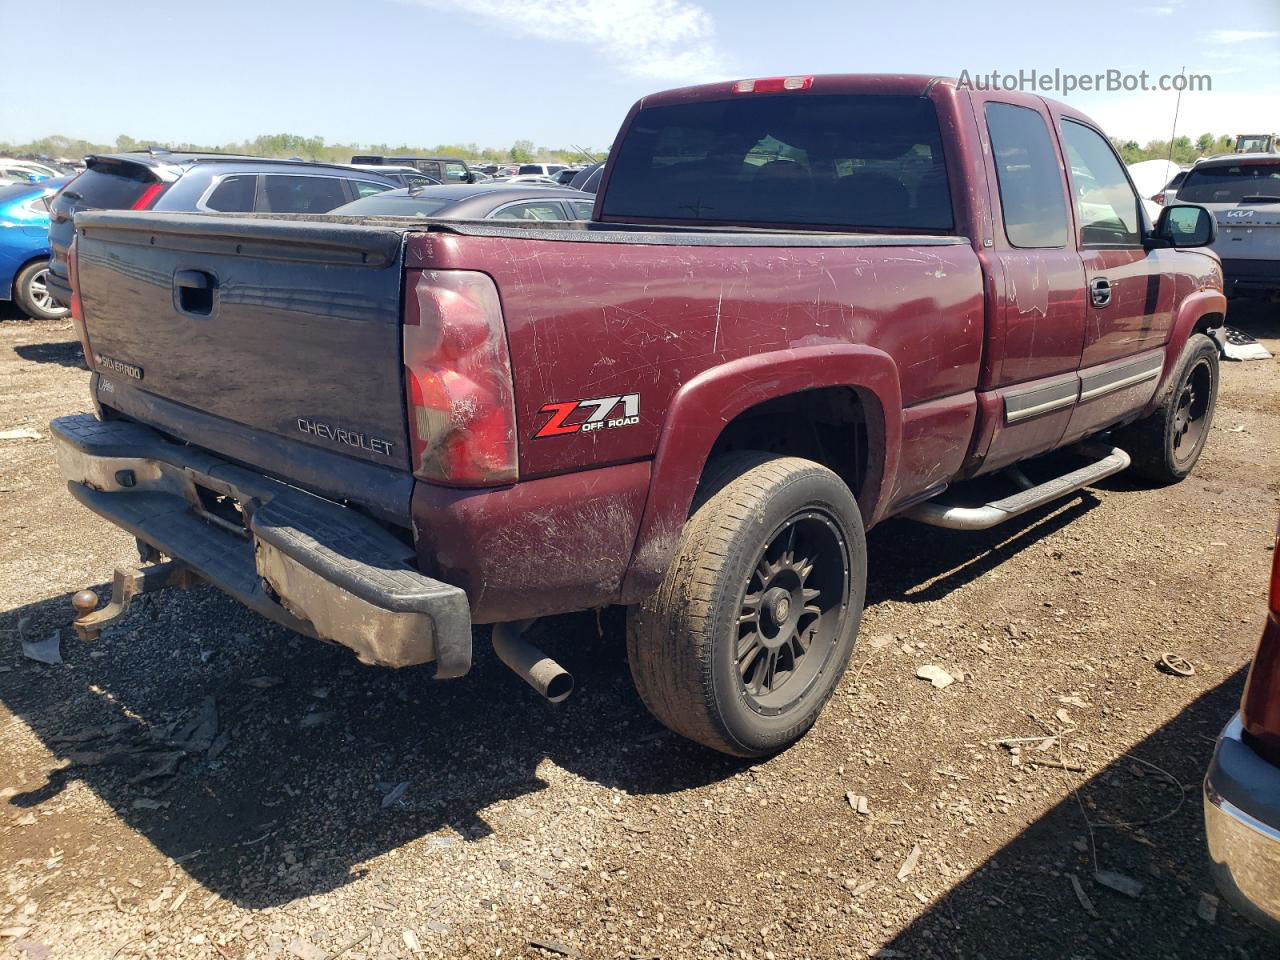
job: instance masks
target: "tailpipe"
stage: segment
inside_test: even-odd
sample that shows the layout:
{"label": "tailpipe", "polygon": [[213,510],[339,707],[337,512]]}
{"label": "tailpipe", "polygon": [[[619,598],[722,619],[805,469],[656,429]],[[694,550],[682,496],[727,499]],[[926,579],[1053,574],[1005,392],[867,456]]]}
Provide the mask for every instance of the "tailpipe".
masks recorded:
{"label": "tailpipe", "polygon": [[563,702],[571,694],[574,684],[573,676],[559,664],[536,647],[523,639],[523,634],[534,621],[525,620],[508,623],[495,624],[492,630],[492,645],[500,660],[547,700],[553,703]]}

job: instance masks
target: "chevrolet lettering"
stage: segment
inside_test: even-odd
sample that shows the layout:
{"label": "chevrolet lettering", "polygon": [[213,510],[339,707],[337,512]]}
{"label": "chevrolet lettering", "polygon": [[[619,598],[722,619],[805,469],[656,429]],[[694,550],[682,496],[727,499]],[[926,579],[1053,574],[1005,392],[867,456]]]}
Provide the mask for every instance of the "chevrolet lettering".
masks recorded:
{"label": "chevrolet lettering", "polygon": [[345,429],[307,418],[299,417],[297,421],[297,428],[300,432],[365,450],[388,457],[392,455],[393,445],[390,441],[369,436],[363,432]]}

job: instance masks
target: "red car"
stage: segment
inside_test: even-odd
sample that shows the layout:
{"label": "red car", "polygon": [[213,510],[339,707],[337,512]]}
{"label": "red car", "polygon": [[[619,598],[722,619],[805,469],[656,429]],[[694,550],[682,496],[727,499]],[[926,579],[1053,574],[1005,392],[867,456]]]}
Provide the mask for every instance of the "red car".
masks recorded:
{"label": "red car", "polygon": [[[52,429],[70,491],[80,502],[266,615],[387,667],[433,662],[441,679],[470,669],[474,623],[494,623],[497,653],[543,693],[560,697],[568,686],[547,659],[512,642],[528,618],[618,604],[630,608],[629,661],[641,697],[660,720],[691,739],[733,755],[768,755],[802,737],[836,687],[858,636],[868,562],[864,529],[896,514],[960,530],[989,527],[1128,467],[1154,483],[1176,483],[1192,470],[1208,437],[1218,383],[1218,350],[1206,332],[1225,322],[1213,218],[1201,206],[1167,205],[1153,225],[1109,139],[1083,113],[1033,95],[969,90],[943,77],[879,75],[759,78],[646,96],[623,122],[587,223],[99,213],[77,218],[77,315],[99,415],[57,420]],[[1066,446],[1080,454],[1057,476],[1010,475],[1009,492],[978,508],[946,499],[947,487]]]}
{"label": "red car", "polygon": [[1204,806],[1207,838],[1214,876],[1220,890],[1240,912],[1262,925],[1280,933],[1280,533],[1273,554],[1268,611],[1263,634],[1250,669],[1240,709],[1220,735],[1204,785]]}

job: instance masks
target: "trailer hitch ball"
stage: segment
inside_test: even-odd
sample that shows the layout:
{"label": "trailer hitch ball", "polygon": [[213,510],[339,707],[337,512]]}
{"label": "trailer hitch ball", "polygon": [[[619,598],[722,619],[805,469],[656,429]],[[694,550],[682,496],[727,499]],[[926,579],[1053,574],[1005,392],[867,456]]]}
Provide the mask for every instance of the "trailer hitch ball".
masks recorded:
{"label": "trailer hitch ball", "polygon": [[93,612],[97,607],[99,602],[99,596],[93,591],[88,589],[84,589],[74,594],[71,600],[71,604],[78,618]]}

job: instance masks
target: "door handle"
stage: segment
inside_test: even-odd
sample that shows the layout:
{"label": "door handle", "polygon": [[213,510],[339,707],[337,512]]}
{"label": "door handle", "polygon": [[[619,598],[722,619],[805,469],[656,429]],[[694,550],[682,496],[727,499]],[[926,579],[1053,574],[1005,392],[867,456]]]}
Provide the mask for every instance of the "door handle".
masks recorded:
{"label": "door handle", "polygon": [[1111,302],[1113,291],[1118,284],[1110,281],[1105,277],[1094,277],[1090,283],[1090,294],[1093,307],[1105,307]]}

